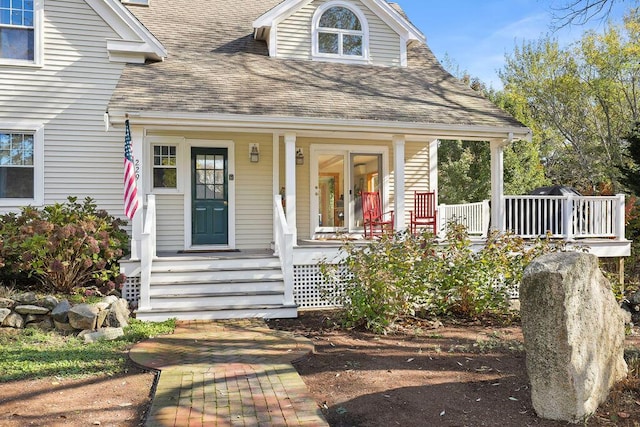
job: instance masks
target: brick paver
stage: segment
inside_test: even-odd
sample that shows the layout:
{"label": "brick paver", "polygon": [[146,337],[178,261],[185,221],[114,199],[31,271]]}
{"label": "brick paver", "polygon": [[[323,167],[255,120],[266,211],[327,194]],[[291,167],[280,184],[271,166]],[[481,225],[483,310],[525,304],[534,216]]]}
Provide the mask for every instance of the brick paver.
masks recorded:
{"label": "brick paver", "polygon": [[130,350],[130,358],[139,365],[161,371],[146,425],[150,427],[181,426],[253,426],[257,427],[300,426],[329,426],[291,362],[313,351],[313,345],[307,338],[295,337],[292,333],[270,330],[262,320],[238,320],[234,321],[181,321],[173,334],[154,338],[137,344]]}

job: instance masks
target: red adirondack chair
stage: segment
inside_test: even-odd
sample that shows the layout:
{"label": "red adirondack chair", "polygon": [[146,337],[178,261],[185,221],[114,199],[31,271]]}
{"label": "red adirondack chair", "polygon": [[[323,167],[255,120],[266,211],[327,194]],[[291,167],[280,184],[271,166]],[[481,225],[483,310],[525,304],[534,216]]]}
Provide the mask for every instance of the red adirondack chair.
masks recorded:
{"label": "red adirondack chair", "polygon": [[411,233],[415,235],[417,232],[418,227],[431,227],[434,234],[437,234],[437,214],[435,192],[422,192],[414,191],[414,210],[410,211],[410,227]]}
{"label": "red adirondack chair", "polygon": [[361,192],[363,219],[365,234],[365,238],[369,239],[389,232],[393,233],[394,215],[394,211],[382,212],[382,206],[379,192]]}

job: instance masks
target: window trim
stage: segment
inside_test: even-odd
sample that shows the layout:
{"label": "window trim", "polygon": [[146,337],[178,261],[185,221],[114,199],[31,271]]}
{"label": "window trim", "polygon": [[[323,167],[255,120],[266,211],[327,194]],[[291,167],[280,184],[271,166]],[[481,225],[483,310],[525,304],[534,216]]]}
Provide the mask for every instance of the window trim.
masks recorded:
{"label": "window trim", "polygon": [[[369,28],[367,19],[363,12],[355,5],[349,2],[341,0],[334,0],[326,3],[318,7],[315,12],[312,19],[312,29],[311,33],[312,41],[312,58],[317,60],[330,61],[353,63],[369,63]],[[362,56],[338,54],[322,53],[319,50],[319,36],[320,30],[319,23],[324,13],[332,7],[342,7],[347,9],[354,13],[359,20],[362,28],[361,32],[362,36]],[[356,34],[349,30],[340,30],[335,33],[342,35],[351,33],[354,35]]]}
{"label": "window trim", "polygon": [[40,207],[44,205],[44,125],[40,123],[27,122],[9,123],[0,122],[0,131],[17,132],[33,134],[34,142],[34,161],[33,165],[34,175],[34,198],[0,198],[0,207],[9,207],[18,208],[29,205],[31,206]]}
{"label": "window trim", "polygon": [[[145,158],[148,159],[148,170],[145,181],[150,194],[171,194],[175,195],[184,193],[184,170],[183,166],[185,138],[176,137],[152,136],[146,138],[147,153],[145,154]],[[154,164],[154,146],[176,146],[176,188],[155,187],[153,182],[155,165]]]}
{"label": "window trim", "polygon": [[11,66],[42,67],[44,64],[43,45],[44,47],[44,0],[34,0],[33,20],[34,42],[34,59],[30,60],[12,59],[0,57],[0,66]]}

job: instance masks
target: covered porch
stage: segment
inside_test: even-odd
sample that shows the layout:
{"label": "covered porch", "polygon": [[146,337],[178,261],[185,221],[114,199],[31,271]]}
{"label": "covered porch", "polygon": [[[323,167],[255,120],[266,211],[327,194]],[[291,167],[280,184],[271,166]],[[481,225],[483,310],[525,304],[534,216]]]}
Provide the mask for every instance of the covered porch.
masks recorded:
{"label": "covered porch", "polygon": [[[376,190],[381,194],[385,210],[394,210],[393,231],[408,230],[414,190],[437,192],[437,154],[439,138],[413,134],[369,134],[341,132],[299,131],[295,132],[272,132],[270,152],[263,145],[260,151],[266,166],[271,168],[271,199],[268,210],[255,206],[272,225],[272,240],[243,247],[234,234],[243,226],[237,218],[230,217],[227,232],[230,238],[225,245],[198,245],[185,236],[185,244],[168,250],[158,242],[165,226],[157,221],[167,208],[157,201],[164,193],[155,194],[151,185],[139,192],[143,206],[132,222],[132,250],[130,259],[121,263],[122,271],[129,277],[124,294],[137,304],[139,318],[157,320],[172,317],[199,319],[250,317],[296,317],[298,308],[320,308],[332,305],[323,295],[319,262],[324,259],[336,259],[342,241],[324,237],[346,233],[356,238],[362,238],[363,229],[358,206],[358,189]],[[600,257],[623,257],[629,255],[630,243],[624,237],[624,196],[599,197],[547,196],[503,196],[503,169],[502,150],[514,137],[512,132],[502,131],[499,139],[494,132],[491,142],[492,199],[470,204],[438,206],[438,237],[445,238],[447,224],[453,220],[465,224],[476,245],[482,245],[489,229],[513,232],[525,238],[534,238],[552,233],[550,237],[567,241],[569,245],[585,246]],[[230,159],[236,164],[225,172],[229,175],[242,170],[243,141],[256,139],[245,129],[232,132],[226,143]],[[149,124],[135,132],[140,158],[144,159],[150,144],[157,140],[162,130],[151,131],[155,126]],[[215,128],[198,134],[198,139],[191,139],[186,132],[186,141],[218,140]],[[235,200],[229,200],[230,209],[238,211],[242,190],[236,179]],[[153,168],[139,161],[141,177],[148,176]],[[469,133],[459,132],[439,137],[469,137]],[[486,140],[486,133],[478,132],[477,140]],[[362,168],[363,159],[373,160],[366,168]],[[190,204],[185,194],[184,212]]]}

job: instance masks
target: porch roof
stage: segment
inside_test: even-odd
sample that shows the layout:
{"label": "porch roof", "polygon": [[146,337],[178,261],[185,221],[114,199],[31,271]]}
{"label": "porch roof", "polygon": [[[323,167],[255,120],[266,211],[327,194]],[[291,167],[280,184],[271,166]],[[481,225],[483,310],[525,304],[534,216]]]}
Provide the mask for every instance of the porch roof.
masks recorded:
{"label": "porch roof", "polygon": [[165,46],[170,55],[162,62],[127,65],[110,102],[109,110],[130,112],[139,111],[244,115],[290,118],[357,120],[392,123],[414,123],[441,126],[473,126],[522,129],[525,134],[527,130],[522,124],[487,100],[462,84],[443,69],[429,48],[419,40],[408,43],[408,66],[404,68],[320,62],[316,61],[269,58],[266,44],[253,38],[253,21],[278,4],[281,0],[220,0],[194,3],[187,0],[155,0],[148,8],[130,7],[131,11]]}

